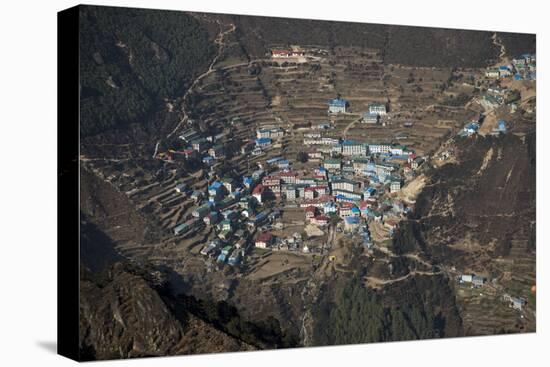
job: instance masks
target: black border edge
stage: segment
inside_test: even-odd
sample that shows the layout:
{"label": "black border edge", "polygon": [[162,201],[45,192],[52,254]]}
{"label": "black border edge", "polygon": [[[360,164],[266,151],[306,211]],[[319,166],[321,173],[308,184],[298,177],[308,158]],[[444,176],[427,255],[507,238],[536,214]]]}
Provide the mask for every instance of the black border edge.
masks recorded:
{"label": "black border edge", "polygon": [[80,250],[79,231],[80,216],[79,211],[79,54],[79,20],[80,6],[76,6],[57,13],[57,80],[58,86],[57,99],[57,156],[58,173],[57,194],[57,262],[57,353],[73,360],[80,361],[79,344],[79,254]]}

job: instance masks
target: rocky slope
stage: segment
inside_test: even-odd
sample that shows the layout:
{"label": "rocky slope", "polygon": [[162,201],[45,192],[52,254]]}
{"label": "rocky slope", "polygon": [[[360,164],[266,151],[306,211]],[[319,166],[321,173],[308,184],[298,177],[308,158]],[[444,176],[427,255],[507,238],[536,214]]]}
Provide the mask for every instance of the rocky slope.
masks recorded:
{"label": "rocky slope", "polygon": [[255,349],[253,347],[227,334],[190,313],[180,305],[175,312],[163,289],[165,280],[159,272],[148,273],[132,265],[117,263],[106,272],[98,276],[84,271],[81,280],[80,321],[80,333],[81,359],[86,360],[124,358],[197,353],[238,351]]}
{"label": "rocky slope", "polygon": [[[433,172],[430,182],[423,191],[417,201],[417,208],[414,215],[413,228],[421,232],[415,244],[440,263],[452,262],[456,265],[467,258],[472,261],[480,254],[453,246],[465,238],[470,238],[470,244],[485,250],[492,256],[509,256],[512,239],[519,234],[530,235],[535,230],[535,137],[533,133],[522,138],[512,135],[500,138],[490,137],[458,141],[460,163],[447,165]],[[408,251],[407,244],[395,242],[396,250]]]}
{"label": "rocky slope", "polygon": [[[476,292],[455,285],[455,293],[466,335],[471,335],[534,331],[536,326],[535,315],[535,294],[530,289],[536,284],[536,250],[535,241],[536,219],[535,134],[531,131],[525,135],[463,139],[456,141],[459,163],[446,165],[431,173],[429,183],[419,196],[415,212],[409,221],[402,223],[393,245],[395,252],[403,254],[417,253],[443,270],[450,278],[463,274],[476,274],[487,278],[488,284]],[[527,307],[521,314],[510,309],[503,299],[506,294],[527,299]]]}

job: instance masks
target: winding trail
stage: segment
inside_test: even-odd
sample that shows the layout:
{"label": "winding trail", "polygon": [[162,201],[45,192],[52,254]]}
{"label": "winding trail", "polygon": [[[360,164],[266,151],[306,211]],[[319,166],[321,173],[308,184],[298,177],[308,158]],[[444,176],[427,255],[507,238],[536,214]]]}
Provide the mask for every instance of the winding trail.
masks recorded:
{"label": "winding trail", "polygon": [[499,59],[499,61],[502,61],[505,57],[506,53],[506,49],[504,45],[500,39],[499,38],[496,32],[494,32],[491,38],[494,45],[500,48]]}
{"label": "winding trail", "polygon": [[[173,131],[168,134],[166,138],[170,138],[180,127],[188,121],[188,114],[186,110],[186,101],[188,97],[201,80],[217,70],[214,66],[218,60],[221,56],[224,49],[225,43],[224,41],[226,36],[236,30],[236,26],[231,22],[228,29],[224,31],[220,29],[220,32],[215,39],[214,42],[218,47],[218,51],[216,55],[212,60],[208,68],[208,70],[201,74],[192,82],[190,86],[182,97],[182,107],[181,109],[182,117],[180,121]],[[222,26],[219,20],[216,20],[216,23],[222,27]]]}
{"label": "winding trail", "polygon": [[[188,113],[186,109],[186,101],[188,97],[201,80],[217,70],[214,66],[222,54],[225,44],[225,37],[236,30],[236,26],[232,23],[229,24],[229,29],[223,30],[223,26],[219,20],[214,21],[220,26],[220,31],[213,42],[218,46],[218,51],[216,55],[211,61],[207,70],[195,78],[189,87],[181,98],[181,109],[182,117],[176,126],[166,137],[167,139],[174,135],[189,119]],[[158,140],[152,157],[155,158],[162,140]]]}
{"label": "winding trail", "polygon": [[376,277],[370,276],[366,276],[365,279],[369,285],[374,287],[378,287],[398,282],[403,281],[411,277],[416,275],[433,276],[443,274],[443,271],[432,272],[413,270],[405,275],[397,278],[391,279],[383,279]]}
{"label": "winding trail", "polygon": [[359,117],[348,124],[343,131],[343,138],[346,139],[347,139],[347,134],[350,129],[358,122],[363,118],[361,117]]}

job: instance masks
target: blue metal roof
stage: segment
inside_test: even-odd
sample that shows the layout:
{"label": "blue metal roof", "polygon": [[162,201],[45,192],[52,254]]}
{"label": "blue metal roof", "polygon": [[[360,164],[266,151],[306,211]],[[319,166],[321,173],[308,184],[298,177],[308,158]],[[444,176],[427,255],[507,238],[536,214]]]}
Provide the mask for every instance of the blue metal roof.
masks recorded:
{"label": "blue metal roof", "polygon": [[271,164],[283,159],[282,157],[276,157],[266,160],[266,163]]}
{"label": "blue metal roof", "polygon": [[256,142],[256,144],[260,144],[271,143],[272,139],[270,138],[259,138],[255,140]]}
{"label": "blue metal roof", "polygon": [[214,182],[210,185],[208,189],[210,190],[212,190],[210,189],[215,190],[219,189],[222,185],[220,182],[216,181]]}
{"label": "blue metal roof", "polygon": [[330,100],[329,103],[330,106],[339,107],[346,107],[347,103],[347,101],[343,99],[339,98],[337,98]]}
{"label": "blue metal roof", "polygon": [[475,123],[470,123],[466,125],[465,128],[466,129],[478,130],[479,128],[479,124]]}
{"label": "blue metal roof", "polygon": [[343,140],[342,143],[342,145],[355,145],[360,143],[355,142],[357,141],[351,140]]}

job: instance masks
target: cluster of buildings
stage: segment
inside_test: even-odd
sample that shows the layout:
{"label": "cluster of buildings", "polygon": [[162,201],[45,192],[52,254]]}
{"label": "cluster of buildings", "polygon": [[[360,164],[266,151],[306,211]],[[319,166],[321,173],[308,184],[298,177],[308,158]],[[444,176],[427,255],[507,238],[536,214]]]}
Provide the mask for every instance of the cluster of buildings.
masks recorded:
{"label": "cluster of buildings", "polygon": [[[368,111],[364,112],[362,116],[361,122],[368,124],[376,124],[379,122],[380,118],[387,115],[387,107],[385,103],[373,102],[368,105]],[[328,101],[328,114],[337,114],[344,113],[348,112],[349,104],[348,100],[338,97]]]}
{"label": "cluster of buildings", "polygon": [[241,146],[241,154],[247,154],[249,153],[255,156],[258,156],[263,154],[265,150],[272,146],[273,142],[283,137],[285,132],[282,128],[278,127],[263,127],[256,130],[256,139],[247,142]]}
{"label": "cluster of buildings", "polygon": [[217,161],[225,158],[225,148],[222,142],[226,137],[227,133],[221,133],[204,137],[193,128],[189,128],[179,135],[179,138],[185,146],[182,150],[175,150],[171,149],[166,152],[159,152],[155,157],[166,161],[187,160],[198,160],[207,165],[212,165]]}
{"label": "cluster of buildings", "polygon": [[[255,240],[253,236],[257,228],[280,217],[280,211],[275,208],[269,208],[262,205],[260,185],[264,176],[264,171],[259,170],[241,180],[228,177],[213,181],[209,184],[205,193],[195,191],[190,194],[195,200],[196,204],[188,219],[174,227],[174,235],[189,235],[205,227],[212,227],[217,237],[202,248],[200,254],[214,258],[219,263],[226,263],[230,265],[237,265],[241,263],[247,252],[254,244],[259,247],[268,247],[273,239],[265,235],[259,234]],[[190,192],[180,185],[175,186],[176,191],[189,194]]]}
{"label": "cluster of buildings", "polygon": [[[480,124],[477,119],[473,119],[467,123],[459,133],[458,135],[462,137],[467,136],[471,136],[477,134],[480,127]],[[497,136],[502,134],[506,134],[508,131],[510,123],[502,119],[499,119],[496,124],[489,133],[491,135]]]}
{"label": "cluster of buildings", "polygon": [[349,102],[346,100],[339,97],[337,98],[331,99],[328,104],[328,113],[331,114],[346,113],[347,109],[349,106]]}
{"label": "cluster of buildings", "polygon": [[486,278],[473,274],[464,274],[459,276],[457,280],[458,280],[459,284],[468,285],[469,285],[473,288],[478,288],[483,286],[486,282]]}
{"label": "cluster of buildings", "polygon": [[[156,158],[168,161],[175,161],[180,158],[186,160],[198,160],[207,166],[211,166],[226,157],[226,153],[223,140],[227,138],[227,133],[223,132],[215,135],[204,136],[191,127],[180,134],[179,138],[185,146],[182,150],[169,150],[166,152],[161,152],[156,155]],[[283,129],[279,127],[261,127],[256,132],[256,139],[248,141],[241,146],[241,154],[245,154],[260,155],[273,144],[274,141],[283,137],[285,133]]]}
{"label": "cluster of buildings", "polygon": [[520,311],[522,311],[526,304],[527,303],[525,298],[519,297],[515,297],[508,294],[504,294],[503,296],[503,300],[508,303],[509,306],[514,309]]}
{"label": "cluster of buildings", "polygon": [[497,108],[505,104],[509,104],[511,108],[518,106],[514,103],[517,102],[512,98],[512,94],[515,93],[518,100],[520,97],[518,90],[513,92],[507,88],[503,88],[499,86],[490,86],[487,90],[479,99],[478,97],[478,102],[487,110],[492,110]]}
{"label": "cluster of buildings", "polygon": [[299,57],[304,57],[306,54],[300,47],[294,46],[290,48],[282,48],[272,49],[271,51],[271,55],[273,59],[285,59]]}
{"label": "cluster of buildings", "polygon": [[[270,248],[276,244],[279,248],[282,244],[270,232],[264,231],[256,234],[257,229],[281,216],[278,206],[271,203],[286,203],[303,209],[305,221],[320,227],[329,225],[333,217],[342,218],[345,231],[359,233],[363,236],[366,244],[371,244],[367,223],[376,220],[393,232],[401,217],[409,210],[404,204],[391,194],[399,191],[406,180],[414,177],[415,173],[424,160],[403,146],[381,143],[364,143],[348,140],[337,140],[324,141],[317,136],[316,143],[328,149],[318,155],[319,164],[310,170],[292,171],[290,162],[282,157],[267,159],[265,170],[259,169],[239,178],[227,177],[211,181],[205,191],[191,191],[185,184],[178,184],[174,190],[191,196],[196,204],[188,219],[174,228],[174,235],[186,235],[206,226],[215,228],[217,240],[207,245],[201,252],[207,256],[215,256],[218,262],[239,265],[249,247]],[[283,137],[284,132],[277,128],[262,128],[257,131],[257,140]],[[300,244],[297,239],[282,245],[287,246]]]}
{"label": "cluster of buildings", "polygon": [[502,65],[496,68],[488,68],[485,72],[485,76],[489,78],[503,78],[512,77],[516,80],[536,80],[536,56],[533,54],[524,54],[519,57],[512,60],[511,64],[506,65]]}
{"label": "cluster of buildings", "polygon": [[477,133],[480,127],[480,126],[479,122],[473,121],[471,121],[467,123],[459,134],[459,136],[471,136]]}
{"label": "cluster of buildings", "polygon": [[[328,226],[333,220],[342,223],[344,232],[362,235],[365,246],[370,246],[371,242],[368,224],[372,221],[378,222],[392,233],[408,208],[394,194],[400,191],[405,182],[413,177],[425,160],[404,146],[386,143],[362,142],[325,136],[323,130],[331,129],[329,123],[326,127],[312,130],[304,136],[304,145],[308,147],[308,158],[319,163],[303,170],[292,170],[290,161],[283,156],[270,158],[265,161],[266,165],[241,177],[211,177],[206,189],[192,191],[187,185],[180,183],[175,186],[176,191],[193,199],[195,204],[189,214],[173,228],[175,236],[188,236],[207,227],[212,228],[215,238],[203,247],[199,253],[224,264],[237,265],[243,262],[250,247],[310,251],[302,245],[301,235],[282,239],[276,238],[269,229],[280,223],[273,224],[281,215],[281,210],[286,206],[303,209],[305,222],[318,227]],[[179,135],[186,148],[176,154],[183,154],[186,159],[195,158],[207,166],[224,157],[224,145],[220,142],[227,137],[225,133],[205,137],[190,127]],[[285,131],[279,127],[264,126],[256,130],[256,138],[241,145],[241,154],[260,155],[276,141],[284,137]],[[329,102],[329,113],[344,113],[349,104],[345,99],[337,98]],[[386,104],[372,103],[365,118],[376,116],[376,121],[387,113]]]}
{"label": "cluster of buildings", "polygon": [[[253,187],[252,195],[258,203],[274,200],[282,200],[293,203],[304,210],[305,221],[320,227],[327,226],[332,216],[340,217],[344,222],[344,230],[352,232],[365,228],[365,224],[371,221],[379,221],[391,231],[395,229],[401,217],[408,210],[403,203],[391,195],[401,190],[405,180],[414,178],[415,172],[424,163],[424,159],[416,155],[403,146],[387,144],[370,144],[347,140],[338,140],[324,141],[319,137],[304,137],[305,144],[316,139],[317,144],[326,149],[318,156],[319,166],[309,171],[294,171],[288,168],[263,174],[260,182],[253,186],[253,179],[249,177],[244,178],[246,186]],[[368,232],[364,231],[364,236],[368,236]]]}

